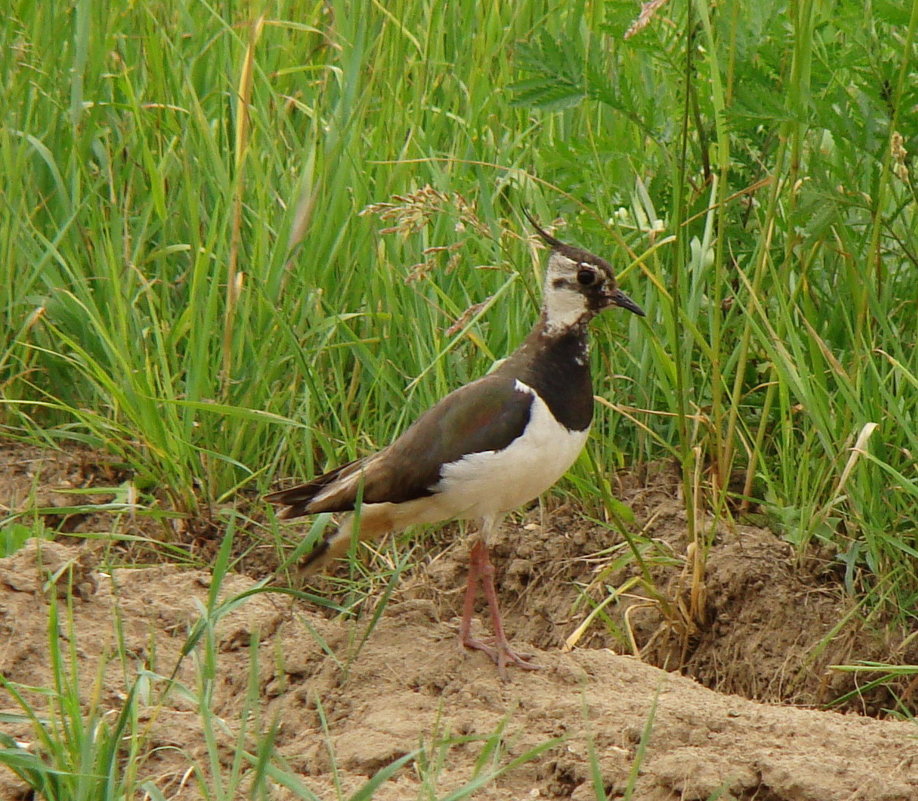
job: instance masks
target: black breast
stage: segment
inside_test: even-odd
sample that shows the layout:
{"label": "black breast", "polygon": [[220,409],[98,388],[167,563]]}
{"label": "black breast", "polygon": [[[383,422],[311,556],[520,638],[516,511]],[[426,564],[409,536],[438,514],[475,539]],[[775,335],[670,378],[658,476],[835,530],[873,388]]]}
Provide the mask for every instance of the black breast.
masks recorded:
{"label": "black breast", "polygon": [[532,387],[546,403],[555,418],[568,429],[582,431],[590,426],[593,414],[593,393],[589,367],[586,328],[579,326],[560,335],[550,336],[543,330],[534,330],[522,348],[504,365],[522,381]]}

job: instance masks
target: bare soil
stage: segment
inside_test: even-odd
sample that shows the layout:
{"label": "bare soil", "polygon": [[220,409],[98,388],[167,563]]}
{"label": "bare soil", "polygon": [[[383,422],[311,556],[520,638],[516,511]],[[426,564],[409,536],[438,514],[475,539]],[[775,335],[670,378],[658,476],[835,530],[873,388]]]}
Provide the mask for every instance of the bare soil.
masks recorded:
{"label": "bare soil", "polygon": [[[276,749],[314,792],[326,799],[360,788],[374,773],[405,754],[418,753],[373,796],[381,801],[441,797],[547,743],[547,749],[475,790],[474,799],[595,799],[597,778],[608,798],[622,797],[631,782],[634,798],[651,801],[718,798],[769,801],[913,801],[918,798],[918,726],[884,717],[884,710],[914,703],[907,685],[873,689],[834,711],[806,708],[827,704],[867,678],[833,670],[830,665],[867,659],[916,664],[913,636],[864,618],[844,590],[830,554],[811,554],[803,560],[768,529],[740,526],[715,530],[693,601],[685,522],[673,476],[665,467],[621,480],[616,494],[634,510],[651,585],[642,577],[614,529],[585,520],[581,510],[564,506],[532,510],[506,525],[493,550],[508,634],[544,668],[514,672],[506,683],[483,654],[462,652],[455,637],[468,545],[452,526],[420,540],[424,556],[402,579],[375,625],[371,604],[356,618],[344,619],[300,599],[277,593],[253,593],[216,624],[218,682],[211,710],[227,723],[220,750],[228,771],[235,731],[266,731],[276,721]],[[49,606],[59,598],[72,598],[72,616],[61,603],[60,642],[73,644],[84,700],[102,674],[101,705],[117,711],[138,668],[177,678],[188,694],[156,681],[140,710],[149,735],[139,775],[154,781],[168,799],[201,799],[189,766],[208,771],[200,715],[194,706],[200,650],[181,656],[210,592],[210,573],[166,564],[139,569],[110,567],[114,556],[98,541],[58,537],[58,541],[30,540],[22,550],[0,561],[0,671],[10,683],[52,688],[48,643]],[[112,486],[124,477],[104,459],[89,452],[61,454],[11,445],[0,448],[0,506],[71,509],[74,497],[59,490]],[[65,512],[43,515],[47,526],[73,534],[113,527],[109,515]],[[232,598],[255,587],[254,575],[233,574],[220,586],[220,598]],[[628,589],[577,637],[575,633],[593,606],[621,586]],[[0,799],[30,797],[14,775],[0,773]],[[35,742],[29,726],[6,722],[0,728],[23,742]],[[1,694],[0,712],[18,712],[12,696]],[[105,503],[112,495],[80,495],[80,503]],[[44,697],[31,691],[29,701],[40,708]],[[111,656],[121,650],[130,655],[127,664]],[[280,787],[276,799],[294,798]]]}

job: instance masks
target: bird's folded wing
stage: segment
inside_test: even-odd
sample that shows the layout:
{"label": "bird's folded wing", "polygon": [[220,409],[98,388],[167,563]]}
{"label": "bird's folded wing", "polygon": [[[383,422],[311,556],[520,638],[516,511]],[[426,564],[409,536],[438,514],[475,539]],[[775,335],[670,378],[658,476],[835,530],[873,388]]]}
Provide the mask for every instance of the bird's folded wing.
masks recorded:
{"label": "bird's folded wing", "polygon": [[400,503],[435,494],[434,487],[440,479],[442,466],[471,453],[502,450],[521,435],[529,421],[533,393],[512,379],[498,374],[492,374],[454,391],[425,413],[391,445],[376,454],[350,463],[299,486],[266,496],[267,501],[289,505],[283,516],[290,517],[321,512],[351,511],[360,496],[364,503]]}

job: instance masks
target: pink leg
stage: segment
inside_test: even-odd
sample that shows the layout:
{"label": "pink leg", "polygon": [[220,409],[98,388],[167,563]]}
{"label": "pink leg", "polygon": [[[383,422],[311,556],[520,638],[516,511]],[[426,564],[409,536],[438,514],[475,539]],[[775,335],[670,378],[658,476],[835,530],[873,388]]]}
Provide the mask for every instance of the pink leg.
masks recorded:
{"label": "pink leg", "polygon": [[[502,678],[507,679],[506,664],[511,663],[525,669],[539,669],[539,666],[529,661],[530,657],[514,652],[506,638],[499,609],[498,600],[494,584],[494,568],[490,561],[487,545],[482,539],[477,539],[470,552],[470,565],[463,607],[463,615],[460,627],[460,639],[463,646],[483,651],[494,661]],[[494,635],[493,646],[471,637],[471,622],[479,582],[489,607]]]}

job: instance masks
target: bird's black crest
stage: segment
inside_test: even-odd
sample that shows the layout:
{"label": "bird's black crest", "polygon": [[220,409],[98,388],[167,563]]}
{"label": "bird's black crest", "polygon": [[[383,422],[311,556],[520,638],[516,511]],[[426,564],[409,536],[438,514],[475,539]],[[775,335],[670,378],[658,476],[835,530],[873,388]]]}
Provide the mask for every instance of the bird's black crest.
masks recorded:
{"label": "bird's black crest", "polygon": [[543,229],[526,208],[522,208],[522,212],[538,234],[546,243],[554,248],[559,249],[566,247],[566,245]]}

